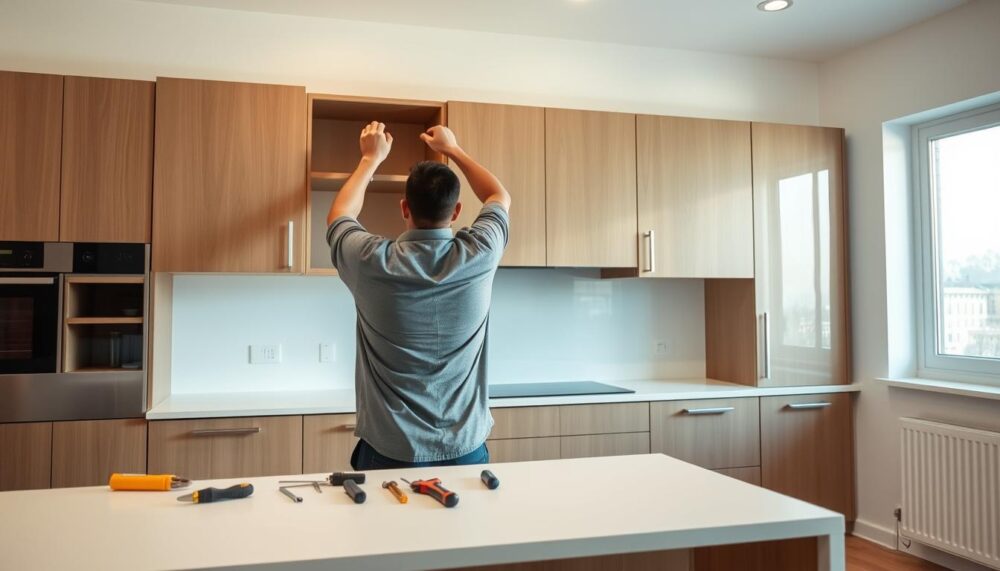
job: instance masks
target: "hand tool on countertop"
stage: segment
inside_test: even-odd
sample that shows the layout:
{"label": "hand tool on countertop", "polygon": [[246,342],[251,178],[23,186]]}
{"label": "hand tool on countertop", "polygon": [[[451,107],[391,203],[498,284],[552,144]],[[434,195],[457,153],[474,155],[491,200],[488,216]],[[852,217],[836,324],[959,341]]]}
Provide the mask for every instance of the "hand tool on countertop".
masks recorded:
{"label": "hand tool on countertop", "polygon": [[295,494],[288,489],[290,487],[299,487],[297,486],[288,486],[286,487],[279,487],[279,491],[283,494],[290,498],[293,502],[298,503],[303,503],[303,498]]}
{"label": "hand tool on countertop", "polygon": [[121,491],[168,491],[188,486],[192,482],[188,479],[171,474],[150,475],[144,474],[131,474],[113,473],[109,479],[109,486],[112,490]]}
{"label": "hand tool on countertop", "polygon": [[390,491],[390,492],[400,503],[405,504],[408,502],[408,496],[399,488],[398,484],[394,481],[382,482],[382,487]]}
{"label": "hand tool on countertop", "polygon": [[178,497],[178,501],[187,501],[195,503],[210,503],[222,500],[235,499],[240,499],[248,497],[253,493],[254,489],[252,484],[248,483],[242,483],[223,489],[211,487],[202,489],[186,495]]}
{"label": "hand tool on countertop", "polygon": [[279,483],[294,483],[313,484],[317,486],[320,484],[328,484],[332,486],[341,486],[345,480],[352,480],[358,484],[364,484],[366,477],[365,473],[334,472],[324,480],[287,480],[279,481]]}
{"label": "hand tool on countertop", "polygon": [[419,494],[428,495],[446,507],[453,507],[457,505],[459,500],[458,495],[440,485],[440,478],[433,478],[426,480],[418,480],[411,482],[401,477],[401,480],[409,484],[412,490]]}
{"label": "hand tool on countertop", "polygon": [[484,484],[487,488],[492,490],[498,488],[500,484],[499,479],[489,470],[483,470],[481,473],[481,479]]}
{"label": "hand tool on countertop", "polygon": [[363,504],[366,500],[366,493],[351,479],[347,479],[343,481],[343,487],[347,495],[353,500],[355,504]]}
{"label": "hand tool on countertop", "polygon": [[328,483],[322,480],[281,480],[278,484],[292,484],[294,485],[283,486],[287,488],[297,487],[312,486],[317,493],[322,493],[321,483],[322,484]]}

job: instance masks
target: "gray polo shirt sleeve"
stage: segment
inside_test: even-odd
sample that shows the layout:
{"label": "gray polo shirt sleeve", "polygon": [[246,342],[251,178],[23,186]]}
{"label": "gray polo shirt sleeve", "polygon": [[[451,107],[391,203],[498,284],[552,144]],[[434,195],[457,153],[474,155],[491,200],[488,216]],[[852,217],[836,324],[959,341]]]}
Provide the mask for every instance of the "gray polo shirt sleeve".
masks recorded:
{"label": "gray polo shirt sleeve", "polygon": [[476,219],[468,229],[461,230],[456,235],[457,239],[467,232],[467,239],[480,248],[494,253],[499,260],[509,240],[509,215],[506,209],[500,204],[496,202],[491,202],[484,205]]}
{"label": "gray polo shirt sleeve", "polygon": [[331,260],[342,280],[349,286],[353,286],[359,274],[361,265],[367,260],[378,255],[379,248],[386,238],[369,233],[354,217],[342,216],[333,221],[327,231],[327,241],[331,248]]}

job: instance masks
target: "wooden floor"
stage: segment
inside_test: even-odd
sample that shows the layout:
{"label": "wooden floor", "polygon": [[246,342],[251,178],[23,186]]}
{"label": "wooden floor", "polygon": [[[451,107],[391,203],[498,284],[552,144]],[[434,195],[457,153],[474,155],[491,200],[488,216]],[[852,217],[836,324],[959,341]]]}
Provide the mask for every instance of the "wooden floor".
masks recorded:
{"label": "wooden floor", "polygon": [[853,536],[846,536],[846,567],[848,571],[947,571],[946,568],[900,552],[887,549],[875,543]]}

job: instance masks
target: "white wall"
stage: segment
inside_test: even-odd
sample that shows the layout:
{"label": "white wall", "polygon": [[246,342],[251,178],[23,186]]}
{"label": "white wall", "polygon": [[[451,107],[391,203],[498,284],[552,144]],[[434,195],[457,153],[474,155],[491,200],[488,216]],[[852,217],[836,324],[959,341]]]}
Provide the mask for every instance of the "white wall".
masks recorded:
{"label": "white wall", "polygon": [[308,91],[441,100],[460,99],[698,116],[812,123],[817,119],[816,65],[809,63],[573,41],[213,9],[123,0],[3,0],[0,4],[0,69],[150,79],[159,75],[306,85]]}
{"label": "white wall", "polygon": [[[859,508],[858,531],[891,544],[894,536],[893,509],[900,503],[898,417],[913,416],[1000,430],[1000,407],[997,403],[889,388],[873,379],[881,376],[913,374],[911,263],[908,197],[906,193],[906,127],[897,123],[883,124],[905,116],[1000,91],[1000,1],[980,0],[826,62],[820,66],[820,120],[825,124],[844,126],[847,132],[854,348],[854,380],[864,385],[856,412]],[[883,146],[887,153],[883,163]]]}
{"label": "white wall", "polygon": [[[490,382],[510,382],[676,378],[703,378],[705,373],[704,350],[703,285],[700,280],[600,280],[595,270],[500,269],[496,278],[489,336]],[[175,276],[171,371],[173,393],[244,391],[313,390],[353,387],[356,315],[352,299],[341,281],[330,276]],[[249,365],[249,344],[282,344],[282,364]],[[319,364],[319,343],[336,344],[336,361]],[[668,354],[655,354],[656,341],[666,341]]]}

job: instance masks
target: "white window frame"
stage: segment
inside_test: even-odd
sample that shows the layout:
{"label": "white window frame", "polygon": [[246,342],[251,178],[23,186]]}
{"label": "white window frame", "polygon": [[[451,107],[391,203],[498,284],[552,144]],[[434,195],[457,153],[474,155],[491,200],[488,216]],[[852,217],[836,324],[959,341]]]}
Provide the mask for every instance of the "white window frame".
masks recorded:
{"label": "white window frame", "polygon": [[985,384],[1000,385],[1000,359],[943,355],[938,353],[937,340],[939,314],[937,288],[939,271],[935,249],[936,238],[935,197],[932,192],[929,149],[932,141],[950,136],[1000,125],[1000,105],[993,105],[929,121],[913,127],[913,147],[915,223],[914,260],[916,272],[916,313],[917,377],[962,381],[970,380]]}

